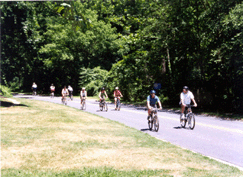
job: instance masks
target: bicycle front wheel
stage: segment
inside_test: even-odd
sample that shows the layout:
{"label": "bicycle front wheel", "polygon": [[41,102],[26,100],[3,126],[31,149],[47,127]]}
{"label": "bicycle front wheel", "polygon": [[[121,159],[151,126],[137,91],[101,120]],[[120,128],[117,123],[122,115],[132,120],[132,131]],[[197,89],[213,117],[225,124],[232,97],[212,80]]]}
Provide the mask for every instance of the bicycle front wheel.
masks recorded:
{"label": "bicycle front wheel", "polygon": [[86,102],[84,102],[83,109],[86,110]]}
{"label": "bicycle front wheel", "polygon": [[106,113],[108,110],[108,106],[106,102],[105,107]]}
{"label": "bicycle front wheel", "polygon": [[182,116],[180,116],[180,123],[182,128],[185,128],[186,123],[186,119],[182,119]]}
{"label": "bicycle front wheel", "polygon": [[152,130],[153,126],[153,119],[150,117],[148,121],[148,125],[150,132]]}
{"label": "bicycle front wheel", "polygon": [[189,113],[188,120],[188,124],[190,129],[193,130],[195,126],[195,117],[193,113],[191,113],[190,115]]}
{"label": "bicycle front wheel", "polygon": [[154,119],[153,124],[154,122],[154,129],[157,133],[159,129],[159,120],[157,116],[155,116]]}

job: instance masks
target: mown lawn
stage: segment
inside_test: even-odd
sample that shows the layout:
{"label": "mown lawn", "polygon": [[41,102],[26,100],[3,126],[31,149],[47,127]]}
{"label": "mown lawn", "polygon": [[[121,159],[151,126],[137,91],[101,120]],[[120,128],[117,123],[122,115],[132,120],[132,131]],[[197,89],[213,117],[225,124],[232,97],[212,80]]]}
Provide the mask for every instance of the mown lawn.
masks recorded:
{"label": "mown lawn", "polygon": [[[221,163],[190,151],[182,149],[169,143],[161,141],[135,129],[131,128],[119,123],[72,108],[62,105],[26,99],[15,99],[21,102],[21,106],[6,106],[7,104],[1,106],[1,167],[2,176],[103,176],[205,176],[242,176],[243,172],[233,167]],[[7,101],[1,98],[2,101]]]}

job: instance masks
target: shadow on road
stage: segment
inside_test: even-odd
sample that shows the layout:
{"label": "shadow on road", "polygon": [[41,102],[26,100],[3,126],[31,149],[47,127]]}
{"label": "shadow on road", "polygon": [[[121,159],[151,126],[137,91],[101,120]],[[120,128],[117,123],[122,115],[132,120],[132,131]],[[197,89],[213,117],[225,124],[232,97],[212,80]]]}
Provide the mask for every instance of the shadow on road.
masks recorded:
{"label": "shadow on road", "polygon": [[180,126],[176,127],[172,127],[175,129],[186,129],[184,128],[183,128]]}
{"label": "shadow on road", "polygon": [[147,128],[145,129],[140,129],[140,131],[144,132],[147,131],[151,131]]}

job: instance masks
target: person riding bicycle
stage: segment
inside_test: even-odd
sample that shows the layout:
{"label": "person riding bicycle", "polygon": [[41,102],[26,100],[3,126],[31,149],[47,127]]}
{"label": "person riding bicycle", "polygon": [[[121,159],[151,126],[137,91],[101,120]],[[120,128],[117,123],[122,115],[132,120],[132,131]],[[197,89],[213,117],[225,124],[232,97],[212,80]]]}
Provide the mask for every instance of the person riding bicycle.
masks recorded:
{"label": "person riding bicycle", "polygon": [[67,95],[69,95],[68,89],[67,89],[65,85],[64,88],[63,88],[61,93],[62,97],[62,101]]}
{"label": "person riding bicycle", "polygon": [[147,98],[148,115],[147,119],[149,120],[149,119],[151,112],[152,108],[155,108],[157,101],[159,105],[159,109],[162,109],[162,105],[159,99],[155,94],[156,93],[155,90],[151,90],[150,93],[150,94]]}
{"label": "person riding bicycle", "polygon": [[104,87],[103,87],[100,92],[99,94],[100,102],[100,103],[106,98],[108,98],[107,94]]}
{"label": "person riding bicycle", "polygon": [[87,93],[84,87],[83,87],[81,91],[80,92],[81,106],[83,102],[85,99],[86,101],[87,96]]}
{"label": "person riding bicycle", "polygon": [[51,94],[55,92],[55,85],[54,87],[53,82],[50,87]]}
{"label": "person riding bicycle", "polygon": [[69,96],[71,100],[72,98],[73,92],[73,88],[69,85],[68,86]]}
{"label": "person riding bicycle", "polygon": [[114,95],[115,107],[115,111],[117,108],[116,107],[117,99],[120,99],[120,97],[124,97],[123,96],[118,87],[115,87]]}
{"label": "person riding bicycle", "polygon": [[191,102],[192,99],[193,102],[195,107],[197,107],[197,104],[194,98],[194,96],[192,92],[190,91],[189,90],[188,86],[184,86],[183,89],[183,90],[180,95],[180,103],[179,103],[181,106],[181,118],[184,119],[185,119],[184,111],[187,104],[188,106]]}
{"label": "person riding bicycle", "polygon": [[36,92],[37,88],[37,84],[34,82],[33,81],[32,88],[33,92]]}

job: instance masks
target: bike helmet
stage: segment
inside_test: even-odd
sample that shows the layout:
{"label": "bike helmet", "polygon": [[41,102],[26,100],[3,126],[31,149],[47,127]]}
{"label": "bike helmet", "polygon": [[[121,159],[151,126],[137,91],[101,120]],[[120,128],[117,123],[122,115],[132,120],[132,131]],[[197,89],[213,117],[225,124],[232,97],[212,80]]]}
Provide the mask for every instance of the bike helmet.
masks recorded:
{"label": "bike helmet", "polygon": [[115,87],[115,89],[120,89],[117,87]]}
{"label": "bike helmet", "polygon": [[83,90],[85,90],[84,86],[82,89]]}
{"label": "bike helmet", "polygon": [[104,86],[101,90],[105,90]]}
{"label": "bike helmet", "polygon": [[185,86],[182,88],[188,91],[189,90],[188,86]]}
{"label": "bike helmet", "polygon": [[155,90],[151,90],[150,93],[151,94],[155,94],[157,92]]}

